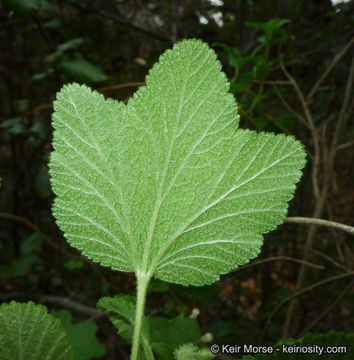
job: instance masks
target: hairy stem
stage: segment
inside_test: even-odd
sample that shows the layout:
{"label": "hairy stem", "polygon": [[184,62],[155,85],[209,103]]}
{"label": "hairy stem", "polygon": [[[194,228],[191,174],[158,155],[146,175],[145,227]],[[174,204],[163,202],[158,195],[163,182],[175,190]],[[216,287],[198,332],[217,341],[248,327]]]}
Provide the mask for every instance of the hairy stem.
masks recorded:
{"label": "hairy stem", "polygon": [[137,278],[137,297],[136,306],[134,327],[132,347],[131,360],[138,360],[138,355],[140,342],[142,323],[143,318],[145,301],[146,297],[146,293],[150,278],[149,274],[142,272],[137,272],[136,276]]}

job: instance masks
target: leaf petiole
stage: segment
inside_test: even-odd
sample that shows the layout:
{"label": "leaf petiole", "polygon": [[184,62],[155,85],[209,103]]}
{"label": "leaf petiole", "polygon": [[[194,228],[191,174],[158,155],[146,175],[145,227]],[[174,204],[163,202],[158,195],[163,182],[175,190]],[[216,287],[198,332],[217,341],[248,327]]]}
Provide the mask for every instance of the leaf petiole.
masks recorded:
{"label": "leaf petiole", "polygon": [[[151,275],[148,273],[137,271],[136,275],[137,281],[137,296],[135,316],[133,336],[132,349],[131,356],[131,360],[138,360],[138,355],[140,342],[142,323],[147,288],[150,281]],[[153,360],[153,356],[150,348],[150,354],[147,356],[149,360]],[[146,348],[146,344],[144,344],[145,352],[146,353]]]}

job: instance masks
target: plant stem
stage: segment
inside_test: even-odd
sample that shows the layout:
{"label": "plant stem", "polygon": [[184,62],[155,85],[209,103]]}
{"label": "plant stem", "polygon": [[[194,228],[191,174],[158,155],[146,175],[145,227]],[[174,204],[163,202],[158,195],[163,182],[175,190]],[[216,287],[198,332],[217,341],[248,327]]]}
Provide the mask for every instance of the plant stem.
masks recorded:
{"label": "plant stem", "polygon": [[147,360],[155,360],[151,347],[147,340],[143,338],[142,340],[144,349],[145,357],[146,355]]}
{"label": "plant stem", "polygon": [[144,308],[147,288],[150,280],[150,275],[144,272],[137,271],[137,296],[135,316],[132,349],[131,356],[131,360],[137,360],[138,356],[140,341],[142,322],[144,312]]}

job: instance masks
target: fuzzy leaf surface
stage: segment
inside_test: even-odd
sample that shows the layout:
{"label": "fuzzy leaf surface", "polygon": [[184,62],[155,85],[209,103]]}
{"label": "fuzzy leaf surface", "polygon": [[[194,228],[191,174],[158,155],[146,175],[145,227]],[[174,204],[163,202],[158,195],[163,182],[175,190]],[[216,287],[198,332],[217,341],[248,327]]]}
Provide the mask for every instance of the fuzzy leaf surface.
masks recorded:
{"label": "fuzzy leaf surface", "polygon": [[84,86],[75,84],[64,86],[54,104],[53,124],[54,128],[53,146],[55,150],[51,155],[50,170],[53,191],[57,195],[52,209],[57,223],[72,246],[76,247],[93,260],[117,270],[130,271],[185,285],[212,284],[219,276],[256,257],[262,244],[262,234],[271,231],[284,221],[287,213],[287,202],[292,198],[305,161],[305,154],[302,145],[292,137],[262,133],[238,129],[237,104],[229,91],[229,84],[213,51],[203,42],[196,40],[184,40],[163,54],[147,76],[145,87],[141,87],[127,105],[108,99]]}
{"label": "fuzzy leaf surface", "polygon": [[215,356],[209,349],[200,349],[196,346],[191,343],[188,343],[181,346],[177,349],[176,349],[174,353],[175,357],[176,360],[211,360],[216,357]]}
{"label": "fuzzy leaf surface", "polygon": [[[124,338],[131,341],[133,334],[135,315],[136,298],[133,296],[122,294],[120,294],[114,297],[103,297],[98,301],[97,306],[99,309],[108,313],[109,317],[113,324],[117,329],[119,334]],[[142,335],[141,335],[145,342],[149,342],[149,329],[147,320],[144,316],[143,318]]]}
{"label": "fuzzy leaf surface", "polygon": [[40,359],[47,360],[74,360],[74,352],[72,344],[65,330],[61,326],[60,320],[56,319],[47,313],[47,308],[41,305],[37,305],[32,302],[24,303],[18,303],[14,301],[7,303],[0,305],[0,360],[36,360]]}

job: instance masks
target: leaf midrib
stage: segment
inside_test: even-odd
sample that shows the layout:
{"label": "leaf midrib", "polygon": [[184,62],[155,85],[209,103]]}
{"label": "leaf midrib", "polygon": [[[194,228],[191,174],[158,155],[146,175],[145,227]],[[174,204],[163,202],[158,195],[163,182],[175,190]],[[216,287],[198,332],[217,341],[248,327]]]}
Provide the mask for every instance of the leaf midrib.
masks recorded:
{"label": "leaf midrib", "polygon": [[[145,248],[142,267],[141,271],[152,276],[155,270],[148,270],[148,263],[150,255],[151,245],[153,238],[154,233],[156,226],[158,216],[161,208],[162,200],[162,194],[169,169],[171,163],[170,159],[174,148],[175,143],[178,138],[175,134],[178,132],[182,109],[184,101],[192,61],[192,56],[189,57],[188,70],[185,72],[189,75],[185,75],[185,81],[182,89],[181,98],[176,119],[176,123],[171,143],[169,149],[161,179],[159,190],[156,201],[149,229],[147,243]],[[171,72],[174,85],[176,92],[178,92],[177,89],[175,76],[172,70],[173,68],[170,57],[168,57]]]}

